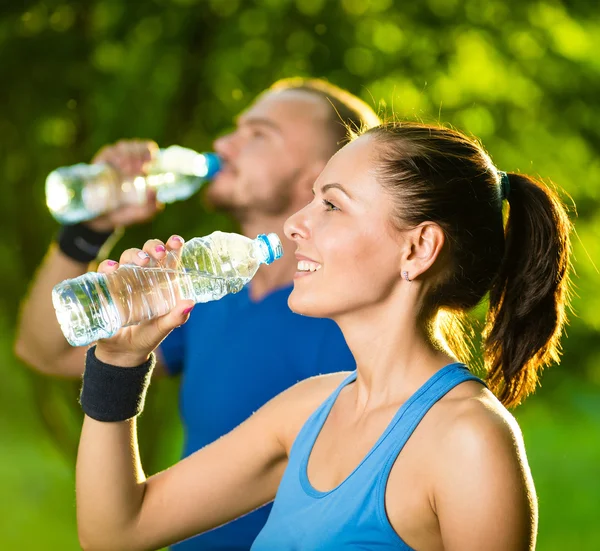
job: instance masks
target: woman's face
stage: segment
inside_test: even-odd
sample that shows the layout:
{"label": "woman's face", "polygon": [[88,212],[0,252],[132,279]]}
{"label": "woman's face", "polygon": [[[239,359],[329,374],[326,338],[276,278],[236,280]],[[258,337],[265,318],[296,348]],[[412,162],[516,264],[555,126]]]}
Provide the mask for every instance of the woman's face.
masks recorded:
{"label": "woman's face", "polygon": [[401,233],[394,229],[391,220],[393,206],[391,197],[376,180],[374,148],[378,146],[371,136],[365,135],[345,146],[331,159],[313,186],[314,200],[288,219],[284,228],[286,236],[297,243],[298,269],[294,277],[294,288],[289,299],[289,306],[295,312],[309,316],[337,318],[351,312],[369,309],[386,301],[400,282],[402,245]]}

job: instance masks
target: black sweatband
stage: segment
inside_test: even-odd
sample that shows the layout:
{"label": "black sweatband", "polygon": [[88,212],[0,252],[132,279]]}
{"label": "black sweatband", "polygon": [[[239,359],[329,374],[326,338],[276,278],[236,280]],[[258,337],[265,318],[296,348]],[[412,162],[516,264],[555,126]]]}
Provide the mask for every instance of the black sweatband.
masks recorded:
{"label": "black sweatband", "polygon": [[112,235],[114,231],[97,231],[90,228],[81,223],[70,225],[63,225],[59,232],[57,240],[60,250],[68,257],[76,261],[84,263],[88,263],[96,259],[102,247]]}
{"label": "black sweatband", "polygon": [[97,359],[95,352],[96,347],[94,346],[87,351],[85,368],[82,387],[79,401],[85,414],[94,419],[105,422],[114,422],[123,421],[135,417],[141,413],[143,409],[147,390],[155,363],[155,356],[153,352],[148,361],[138,366],[126,368],[107,364]]}

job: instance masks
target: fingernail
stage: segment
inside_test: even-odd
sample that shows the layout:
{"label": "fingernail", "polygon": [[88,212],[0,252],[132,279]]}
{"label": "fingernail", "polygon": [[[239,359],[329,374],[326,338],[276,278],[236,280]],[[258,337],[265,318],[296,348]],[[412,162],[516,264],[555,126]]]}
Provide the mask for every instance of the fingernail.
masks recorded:
{"label": "fingernail", "polygon": [[145,252],[143,251],[139,251],[137,254],[137,256],[141,259],[146,259],[150,256]]}
{"label": "fingernail", "polygon": [[192,306],[188,308],[183,311],[183,315],[187,315],[188,314],[192,311],[194,307]]}
{"label": "fingernail", "polygon": [[118,264],[118,262],[111,260],[107,260],[107,264],[110,266],[114,266]]}
{"label": "fingernail", "polygon": [[160,246],[156,246],[155,249],[156,252],[165,252],[166,250],[166,248],[162,245],[158,245]]}
{"label": "fingernail", "polygon": [[177,235],[175,235],[170,238],[173,240],[178,241],[182,243],[184,242],[183,238]]}

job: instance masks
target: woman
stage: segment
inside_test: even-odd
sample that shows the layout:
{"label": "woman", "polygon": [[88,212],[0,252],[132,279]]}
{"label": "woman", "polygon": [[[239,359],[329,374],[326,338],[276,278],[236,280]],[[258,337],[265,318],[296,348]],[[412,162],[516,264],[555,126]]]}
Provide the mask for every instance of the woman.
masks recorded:
{"label": "woman", "polygon": [[[538,507],[519,427],[504,406],[514,406],[535,388],[541,367],[557,359],[568,296],[570,222],[560,201],[549,188],[523,175],[499,173],[480,146],[456,131],[417,124],[396,124],[371,129],[334,155],[314,186],[314,200],[286,222],[285,235],[297,243],[298,270],[288,305],[299,314],[333,318],[340,326],[357,363],[357,372],[333,374],[304,381],[272,400],[232,432],[164,472],[145,479],[137,452],[135,415],[140,411],[152,363],[152,351],[173,328],[185,322],[193,304],[183,301],[167,315],[138,327],[127,328],[89,351],[81,401],[86,413],[77,463],[77,499],[80,540],[85,549],[155,549],[224,523],[276,498],[270,519],[253,546],[254,550],[317,549],[522,550],[535,548]],[[484,345],[487,387],[458,362],[468,347],[458,328],[461,317],[490,294]],[[160,260],[165,253],[160,241],[148,241],[143,251],[127,250],[120,260],[145,265],[149,255]],[[108,273],[119,265],[107,261],[99,269]],[[510,204],[505,228],[503,224],[503,199]],[[178,249],[182,242],[171,237],[166,248]]]}

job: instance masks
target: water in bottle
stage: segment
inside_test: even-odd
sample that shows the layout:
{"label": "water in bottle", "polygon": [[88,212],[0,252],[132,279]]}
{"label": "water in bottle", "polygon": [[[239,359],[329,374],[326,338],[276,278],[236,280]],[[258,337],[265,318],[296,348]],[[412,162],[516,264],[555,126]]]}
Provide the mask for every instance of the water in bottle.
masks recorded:
{"label": "water in bottle", "polygon": [[74,279],[66,280],[54,287],[52,298],[58,321],[67,340],[72,346],[84,346],[99,339],[111,337],[122,327],[133,325],[167,313],[174,307],[178,298],[204,302],[221,299],[225,294],[238,292],[254,275],[261,264],[270,264],[284,253],[277,234],[260,235],[254,240],[235,233],[215,232],[208,236],[192,239],[185,244],[179,254],[171,250],[159,264],[153,261],[150,266],[124,265],[111,274],[91,272]]}
{"label": "water in bottle", "polygon": [[142,204],[146,199],[146,193],[149,188],[156,190],[157,198],[160,202],[167,203],[186,199],[199,190],[205,181],[213,177],[220,168],[220,160],[215,153],[198,153],[192,150],[178,146],[157,150],[151,162],[146,176],[139,176],[129,180],[122,177],[111,165],[104,163],[90,165],[81,163],[71,166],[58,168],[49,174],[46,181],[46,203],[53,216],[61,223],[75,223],[94,218],[101,214],[129,204]]}

